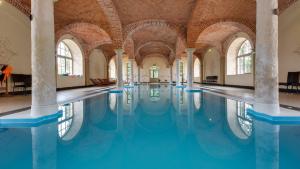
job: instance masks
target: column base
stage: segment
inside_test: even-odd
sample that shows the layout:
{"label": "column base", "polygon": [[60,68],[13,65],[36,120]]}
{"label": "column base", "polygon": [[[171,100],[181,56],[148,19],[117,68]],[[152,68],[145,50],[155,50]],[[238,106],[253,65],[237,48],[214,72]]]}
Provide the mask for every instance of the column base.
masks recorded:
{"label": "column base", "polygon": [[31,107],[30,114],[32,118],[42,117],[43,116],[47,116],[57,113],[58,109],[58,105],[56,104],[52,104],[54,105],[40,106],[34,106],[32,105]]}

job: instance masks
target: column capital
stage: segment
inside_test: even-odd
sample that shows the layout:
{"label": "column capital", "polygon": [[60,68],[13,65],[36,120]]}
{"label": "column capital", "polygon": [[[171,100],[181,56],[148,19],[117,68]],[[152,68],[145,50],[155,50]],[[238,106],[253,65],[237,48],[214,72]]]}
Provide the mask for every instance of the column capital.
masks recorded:
{"label": "column capital", "polygon": [[118,49],[116,49],[114,50],[117,55],[122,55],[124,53],[124,49],[120,48]]}
{"label": "column capital", "polygon": [[186,51],[188,53],[193,53],[197,50],[194,48],[186,48],[185,52]]}

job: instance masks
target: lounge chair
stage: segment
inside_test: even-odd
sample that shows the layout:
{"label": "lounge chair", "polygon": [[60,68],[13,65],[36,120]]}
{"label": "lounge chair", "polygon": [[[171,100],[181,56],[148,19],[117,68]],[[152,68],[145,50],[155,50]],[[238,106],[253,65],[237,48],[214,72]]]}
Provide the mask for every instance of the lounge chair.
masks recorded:
{"label": "lounge chair", "polygon": [[296,86],[296,90],[299,91],[300,83],[300,72],[288,72],[287,81],[286,83],[280,83],[278,84],[282,86],[286,86],[287,91],[288,90],[290,89],[293,90]]}
{"label": "lounge chair", "polygon": [[207,76],[205,81],[204,79],[204,83],[207,84],[216,84],[218,81],[218,76]]}
{"label": "lounge chair", "polygon": [[107,79],[90,79],[93,84],[97,86],[105,86],[114,84],[114,82],[111,82]]}

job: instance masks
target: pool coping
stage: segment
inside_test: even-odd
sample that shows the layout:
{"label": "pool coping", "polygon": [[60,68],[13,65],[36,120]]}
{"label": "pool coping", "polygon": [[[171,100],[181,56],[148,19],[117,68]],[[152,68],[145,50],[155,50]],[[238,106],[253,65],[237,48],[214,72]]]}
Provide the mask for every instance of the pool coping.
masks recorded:
{"label": "pool coping", "polygon": [[62,117],[63,113],[62,110],[60,110],[55,113],[47,115],[37,117],[27,118],[29,117],[23,118],[16,118],[0,119],[0,128],[7,128],[12,127],[16,128],[27,127],[36,127],[52,122],[56,121],[58,118]]}
{"label": "pool coping", "polygon": [[247,109],[247,113],[251,116],[259,120],[260,120],[273,124],[300,124],[300,116],[281,116],[271,115],[264,113],[258,112],[253,109]]}

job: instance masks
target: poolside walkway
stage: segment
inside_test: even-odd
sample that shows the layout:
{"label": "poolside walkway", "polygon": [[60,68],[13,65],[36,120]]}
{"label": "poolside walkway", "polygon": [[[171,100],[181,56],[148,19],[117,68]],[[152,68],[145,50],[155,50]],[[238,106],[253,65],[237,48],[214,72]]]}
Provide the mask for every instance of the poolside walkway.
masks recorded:
{"label": "poolside walkway", "polygon": [[[31,95],[26,95],[28,96],[16,96],[0,97],[0,116],[6,114],[17,112],[19,112],[30,109],[31,103]],[[75,89],[60,91],[57,92],[57,102],[60,104],[67,102],[74,101],[84,97],[89,96],[96,94],[108,88],[112,88],[114,86],[111,86],[107,87],[91,87],[85,88]]]}

